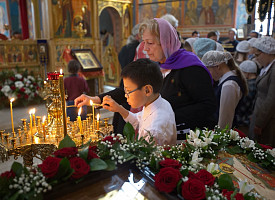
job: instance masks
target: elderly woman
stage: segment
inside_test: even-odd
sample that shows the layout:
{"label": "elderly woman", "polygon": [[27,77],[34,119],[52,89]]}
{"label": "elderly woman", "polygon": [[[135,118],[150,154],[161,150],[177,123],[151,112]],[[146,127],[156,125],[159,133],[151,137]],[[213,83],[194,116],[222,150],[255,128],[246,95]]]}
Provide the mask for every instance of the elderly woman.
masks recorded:
{"label": "elderly woman", "polygon": [[215,81],[219,81],[218,85],[215,89],[218,104],[218,108],[216,112],[216,119],[218,120],[218,124],[221,128],[225,128],[227,126],[231,127],[237,125],[234,123],[237,113],[239,112],[239,108],[242,102],[241,100],[248,92],[247,84],[246,80],[244,76],[240,70],[236,65],[231,54],[229,52],[211,51],[207,51],[202,58],[202,61],[209,70],[211,72],[212,76]]}
{"label": "elderly woman", "polygon": [[195,54],[192,53],[180,48],[180,43],[176,31],[166,20],[156,18],[154,19],[148,20],[140,24],[140,32],[145,45],[144,49],[147,53],[150,59],[161,64],[160,65],[164,76],[164,82],[160,93],[162,97],[170,103],[175,113],[178,133],[178,140],[185,139],[185,133],[191,129],[208,127],[212,129],[215,124],[214,115],[216,108],[216,104],[214,92],[212,85],[212,78],[210,73],[208,70]]}
{"label": "elderly woman", "polygon": [[270,37],[257,38],[251,46],[255,48],[254,53],[258,62],[263,66],[259,75],[256,80],[256,84],[257,92],[255,104],[251,122],[250,127],[250,136],[252,139],[255,135],[255,139],[260,143],[269,144],[275,147],[275,40]]}

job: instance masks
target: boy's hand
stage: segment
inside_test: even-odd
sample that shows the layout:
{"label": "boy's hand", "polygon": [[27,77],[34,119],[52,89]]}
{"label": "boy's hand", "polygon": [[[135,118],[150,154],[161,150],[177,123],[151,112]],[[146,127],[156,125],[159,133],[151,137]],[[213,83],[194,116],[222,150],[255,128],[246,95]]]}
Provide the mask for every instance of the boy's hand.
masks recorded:
{"label": "boy's hand", "polygon": [[113,112],[119,112],[119,111],[121,108],[121,106],[115,101],[110,97],[112,96],[106,95],[103,99],[102,105],[103,103],[103,108]]}
{"label": "boy's hand", "polygon": [[100,104],[101,102],[100,98],[96,96],[95,97],[91,97],[87,95],[83,94],[82,95],[78,97],[74,100],[74,104],[78,107],[80,107],[86,105],[90,105],[90,100],[94,101],[93,102],[93,103]]}

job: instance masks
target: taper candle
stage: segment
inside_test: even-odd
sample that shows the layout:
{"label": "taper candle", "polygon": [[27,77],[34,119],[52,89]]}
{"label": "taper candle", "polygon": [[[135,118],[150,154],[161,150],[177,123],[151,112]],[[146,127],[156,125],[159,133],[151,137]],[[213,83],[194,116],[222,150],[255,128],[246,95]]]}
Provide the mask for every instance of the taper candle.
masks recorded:
{"label": "taper candle", "polygon": [[81,118],[80,114],[81,115],[82,108],[81,106],[78,112],[78,116],[77,120],[79,124],[79,128],[81,136],[83,134],[82,125]]}
{"label": "taper candle", "polygon": [[45,142],[46,136],[45,123],[46,117],[44,114],[42,121],[42,129],[44,140]]}
{"label": "taper candle", "polygon": [[10,100],[10,109],[11,117],[12,129],[13,137],[15,137],[14,127],[13,116],[12,102],[16,99],[13,98],[11,99]]}
{"label": "taper candle", "polygon": [[94,105],[92,100],[90,100],[90,103],[92,107],[93,116],[92,127],[92,131],[96,131],[94,130],[95,128],[95,110]]}
{"label": "taper candle", "polygon": [[32,110],[33,123],[33,127],[36,128],[36,120],[35,113],[36,109],[34,107]]}
{"label": "taper candle", "polygon": [[97,114],[97,130],[99,130],[99,122],[100,116],[101,115]]}
{"label": "taper candle", "polygon": [[30,124],[29,129],[30,127],[31,138],[32,136],[32,108],[29,112],[30,116]]}

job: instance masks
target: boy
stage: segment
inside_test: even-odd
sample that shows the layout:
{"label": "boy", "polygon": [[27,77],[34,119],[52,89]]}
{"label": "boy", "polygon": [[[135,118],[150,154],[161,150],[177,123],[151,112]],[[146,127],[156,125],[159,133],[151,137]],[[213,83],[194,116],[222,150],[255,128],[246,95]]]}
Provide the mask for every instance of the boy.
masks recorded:
{"label": "boy", "polygon": [[174,113],[171,106],[168,101],[167,101],[160,96],[159,92],[162,86],[163,78],[159,66],[148,59],[139,59],[136,61],[132,62],[124,67],[121,73],[121,75],[124,84],[125,94],[127,101],[132,108],[136,108],[144,106],[142,111],[138,113],[132,113],[117,103],[108,95],[103,98],[103,108],[113,112],[119,112],[120,114],[126,122],[130,122],[134,128],[139,128],[139,138],[144,137],[148,142],[149,138],[149,131],[157,145],[171,145],[176,144],[177,135],[176,134],[176,126]]}

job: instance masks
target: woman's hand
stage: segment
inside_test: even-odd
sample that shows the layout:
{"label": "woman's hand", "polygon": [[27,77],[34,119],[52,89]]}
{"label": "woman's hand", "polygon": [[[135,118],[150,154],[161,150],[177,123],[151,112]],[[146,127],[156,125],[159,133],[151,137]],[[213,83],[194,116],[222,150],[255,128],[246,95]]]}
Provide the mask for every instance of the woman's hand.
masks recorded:
{"label": "woman's hand", "polygon": [[90,100],[94,101],[93,102],[93,103],[100,104],[101,102],[100,98],[97,96],[93,97],[87,96],[89,95],[82,94],[82,95],[78,97],[74,100],[74,104],[78,107],[80,107],[86,105],[90,105]]}

